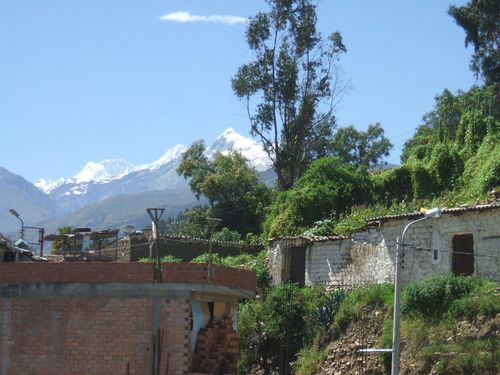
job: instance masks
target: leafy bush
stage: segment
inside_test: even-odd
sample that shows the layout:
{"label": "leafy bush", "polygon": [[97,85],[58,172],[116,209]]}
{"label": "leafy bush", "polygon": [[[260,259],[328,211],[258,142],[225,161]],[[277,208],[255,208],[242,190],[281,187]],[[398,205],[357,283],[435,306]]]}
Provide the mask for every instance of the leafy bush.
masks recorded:
{"label": "leafy bush", "polygon": [[[268,272],[266,264],[266,252],[265,250],[256,255],[245,253],[233,256],[228,256],[224,257],[216,253],[212,253],[212,263],[230,267],[247,269],[256,273],[257,285],[257,294],[264,294],[269,287],[271,281],[271,277]],[[208,263],[208,253],[204,253],[194,258],[191,262],[196,263]]]}
{"label": "leafy bush", "polygon": [[409,201],[413,198],[412,179],[411,168],[407,165],[403,165],[372,176],[372,180],[374,185],[374,189],[375,201],[389,205],[393,202]]}
{"label": "leafy bush", "polygon": [[300,288],[295,284],[287,283],[272,289],[259,301],[248,302],[240,305],[239,324],[241,357],[239,365],[240,373],[247,374],[251,369],[252,365],[259,364],[263,370],[276,371],[279,367],[280,349],[285,343],[289,345],[290,354],[289,361],[293,360],[295,356],[300,350],[313,344],[315,338],[319,333],[327,330],[332,321],[332,316],[343,297],[341,292],[327,293],[322,287],[306,288]]}
{"label": "leafy bush", "polygon": [[500,297],[494,292],[498,285],[492,282],[482,281],[478,281],[478,285],[467,295],[453,301],[448,311],[448,316],[453,320],[466,318],[471,321],[480,315],[487,317],[493,317],[500,312]]}
{"label": "leafy bush", "polygon": [[452,274],[445,274],[445,275],[429,277],[409,286],[403,295],[401,309],[402,313],[406,315],[413,313],[421,314],[430,318],[438,318],[444,315],[452,305],[454,301],[468,295],[481,285],[481,280],[473,277],[460,276],[456,276]]}
{"label": "leafy bush", "polygon": [[335,321],[338,327],[343,330],[353,321],[359,319],[363,307],[371,306],[372,307],[385,307],[389,308],[393,303],[393,284],[378,284],[368,287],[356,289],[349,293],[345,299],[341,304],[338,312],[335,317]]}
{"label": "leafy bush", "polygon": [[220,230],[220,231],[213,233],[213,239],[217,241],[232,242],[238,242],[242,241],[241,234],[226,227],[225,227]]}
{"label": "leafy bush", "polygon": [[325,157],[315,161],[299,180],[294,188],[279,194],[276,201],[272,205],[265,226],[270,236],[291,235],[298,234],[308,227],[313,225],[316,221],[331,217],[337,219],[342,214],[347,212],[356,204],[368,203],[371,199],[371,181],[365,168],[358,168],[344,162],[338,157]]}
{"label": "leafy bush", "polygon": [[[183,260],[172,255],[166,255],[159,260],[163,263],[179,263]],[[141,258],[137,261],[140,262],[155,262],[155,259],[145,258]]]}
{"label": "leafy bush", "polygon": [[[199,255],[191,260],[192,263],[208,263],[209,259],[209,255],[208,253],[204,253],[200,255]],[[219,253],[212,253],[211,259],[212,263],[222,265],[223,263],[223,257],[218,254]]]}

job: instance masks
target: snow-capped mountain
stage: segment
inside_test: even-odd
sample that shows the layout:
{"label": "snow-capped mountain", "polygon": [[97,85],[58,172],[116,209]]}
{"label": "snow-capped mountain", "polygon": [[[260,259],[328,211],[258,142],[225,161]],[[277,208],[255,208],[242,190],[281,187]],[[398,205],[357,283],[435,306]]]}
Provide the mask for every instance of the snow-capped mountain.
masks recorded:
{"label": "snow-capped mountain", "polygon": [[97,163],[92,161],[88,162],[78,174],[70,178],[61,178],[55,181],[46,180],[42,178],[36,181],[34,185],[47,194],[49,194],[54,190],[65,184],[80,185],[72,190],[73,194],[79,195],[85,192],[89,183],[108,183],[113,180],[120,179],[133,172],[141,170],[153,170],[157,169],[173,160],[180,158],[187,148],[182,145],[177,145],[167,151],[166,153],[153,163],[140,165],[134,165],[123,159],[108,159]]}
{"label": "snow-capped mountain", "polygon": [[230,127],[225,130],[207,150],[206,154],[209,158],[213,157],[216,152],[220,152],[226,154],[231,150],[239,151],[257,171],[262,172],[271,168],[271,164],[267,155],[260,144],[253,140],[245,137],[236,132],[235,130]]}
{"label": "snow-capped mountain", "polygon": [[[124,194],[134,194],[156,190],[189,189],[186,180],[177,174],[176,169],[180,162],[183,154],[187,148],[182,145],[176,145],[170,149],[162,156],[151,164],[134,165],[122,159],[106,160],[99,162],[88,162],[80,172],[71,178],[61,178],[55,181],[40,179],[35,183],[37,187],[59,203],[66,211],[70,212],[105,199]],[[231,150],[239,151],[248,159],[250,164],[260,172],[270,170],[270,163],[266,154],[258,143],[239,134],[231,128],[227,128],[206,151],[207,157],[212,158],[217,151],[226,154]]]}

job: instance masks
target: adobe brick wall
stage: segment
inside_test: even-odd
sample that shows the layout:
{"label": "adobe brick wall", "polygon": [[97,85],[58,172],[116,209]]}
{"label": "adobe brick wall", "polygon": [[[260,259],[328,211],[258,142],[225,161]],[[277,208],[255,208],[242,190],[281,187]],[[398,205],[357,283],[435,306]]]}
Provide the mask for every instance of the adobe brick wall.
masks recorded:
{"label": "adobe brick wall", "polygon": [[0,375],[77,375],[88,374],[105,375],[126,374],[127,366],[131,375],[151,374],[153,354],[153,337],[160,330],[163,334],[163,343],[160,367],[160,373],[164,374],[168,365],[168,375],[188,374],[192,360],[192,318],[191,303],[194,298],[205,300],[226,301],[234,310],[238,299],[255,293],[255,275],[247,271],[212,265],[213,276],[209,278],[207,264],[165,264],[164,283],[152,284],[153,264],[97,263],[46,264],[0,263]]}

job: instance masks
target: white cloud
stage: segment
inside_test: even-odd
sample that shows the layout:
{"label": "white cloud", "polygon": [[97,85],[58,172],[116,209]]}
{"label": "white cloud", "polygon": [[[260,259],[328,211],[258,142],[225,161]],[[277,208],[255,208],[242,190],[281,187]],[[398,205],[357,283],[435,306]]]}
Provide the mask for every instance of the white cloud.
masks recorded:
{"label": "white cloud", "polygon": [[182,23],[193,22],[212,22],[225,24],[230,25],[238,24],[247,22],[247,18],[242,17],[238,16],[228,15],[215,15],[203,16],[190,14],[190,12],[178,11],[176,12],[170,13],[160,16],[159,19],[163,21],[166,21]]}

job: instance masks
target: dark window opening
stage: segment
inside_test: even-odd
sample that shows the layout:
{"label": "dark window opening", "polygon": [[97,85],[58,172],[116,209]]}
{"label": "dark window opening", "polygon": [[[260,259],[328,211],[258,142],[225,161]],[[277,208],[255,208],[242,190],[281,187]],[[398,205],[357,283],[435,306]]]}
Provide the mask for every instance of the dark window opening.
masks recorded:
{"label": "dark window opening", "polygon": [[306,247],[294,247],[290,249],[291,262],[290,267],[290,281],[297,283],[301,286],[304,286],[305,282],[305,265],[306,251]]}
{"label": "dark window opening", "polygon": [[466,275],[466,276],[474,274],[474,243],[472,234],[453,235],[452,244],[453,248],[452,259],[452,273],[459,275]]}

